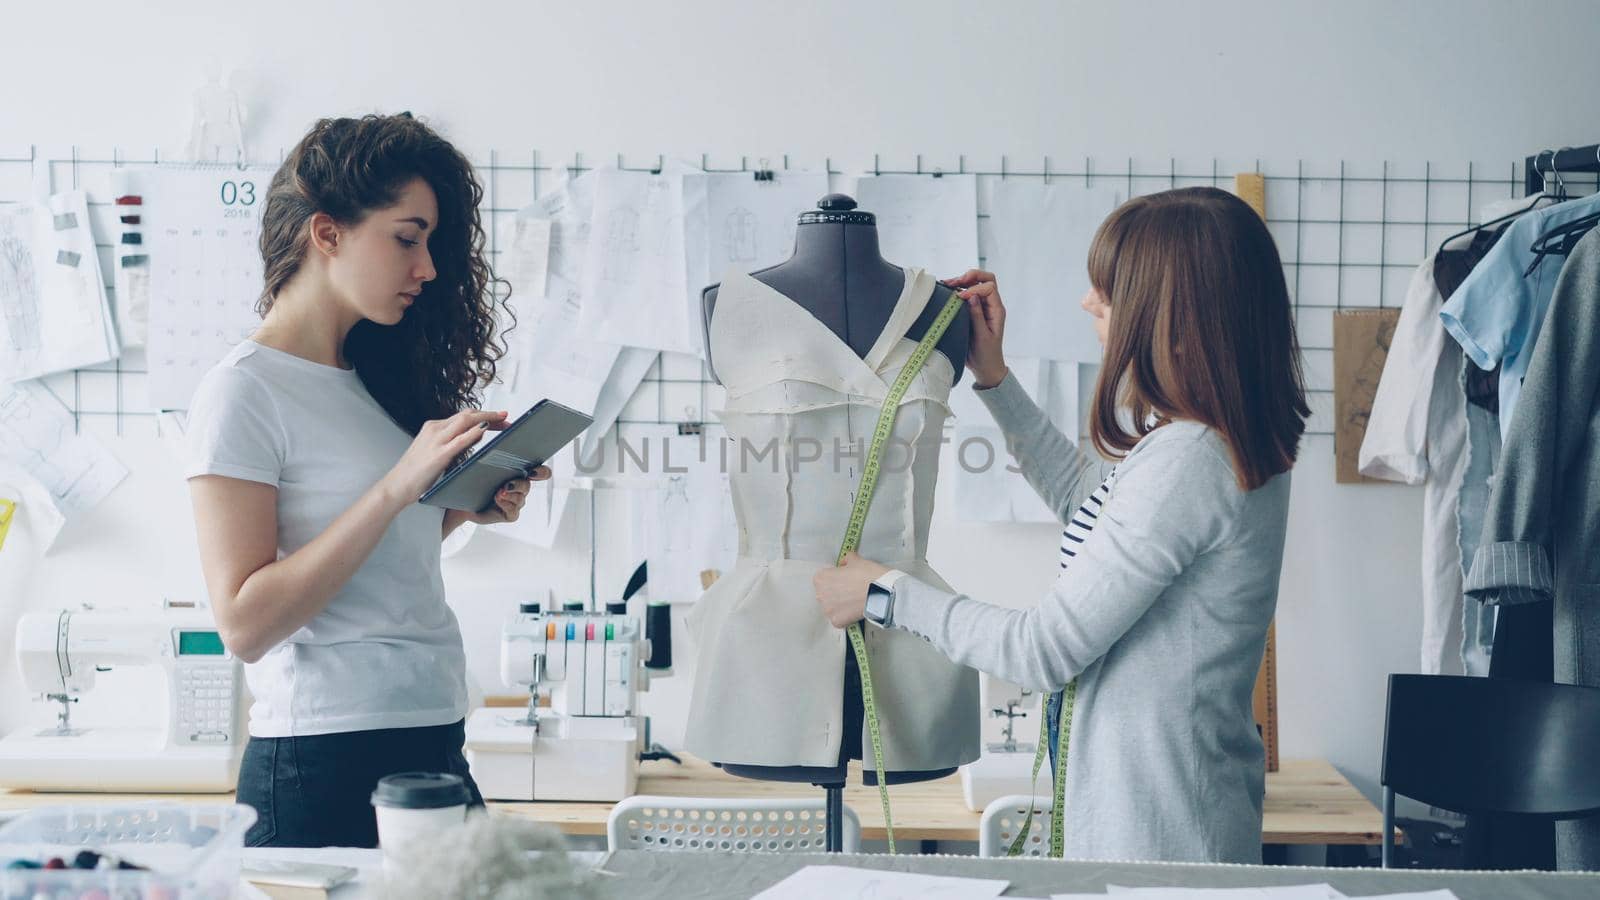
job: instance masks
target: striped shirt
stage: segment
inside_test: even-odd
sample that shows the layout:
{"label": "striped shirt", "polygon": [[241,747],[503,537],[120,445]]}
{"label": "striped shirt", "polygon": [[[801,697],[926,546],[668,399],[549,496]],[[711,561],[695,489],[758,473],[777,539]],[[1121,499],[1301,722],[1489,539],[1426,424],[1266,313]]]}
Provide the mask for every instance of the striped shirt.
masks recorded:
{"label": "striped shirt", "polygon": [[1116,469],[1112,468],[1104,481],[1075,512],[1065,528],[1063,534],[1060,563],[1062,570],[1066,569],[1092,531],[1116,477]]}

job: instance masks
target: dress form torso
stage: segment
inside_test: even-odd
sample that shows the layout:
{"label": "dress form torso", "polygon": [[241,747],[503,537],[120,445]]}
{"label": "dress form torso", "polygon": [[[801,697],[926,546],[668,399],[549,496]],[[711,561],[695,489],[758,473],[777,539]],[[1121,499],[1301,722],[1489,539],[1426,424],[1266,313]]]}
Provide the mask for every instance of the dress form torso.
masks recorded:
{"label": "dress form torso", "polygon": [[[857,211],[852,199],[835,193],[819,201],[820,211],[802,214],[796,233],[796,250],[789,260],[751,275],[807,310],[862,357],[866,356],[887,322],[904,283],[904,271],[881,258],[874,218],[870,212]],[[935,348],[951,363],[959,383],[966,358],[970,331],[970,313],[963,307]],[[923,336],[951,294],[951,289],[939,284],[926,308],[905,336],[915,341]],[[714,378],[720,383],[710,349],[709,332],[720,284],[713,284],[702,292],[706,356]]]}
{"label": "dress form torso", "polygon": [[[885,331],[897,306],[904,303],[903,293],[911,290],[912,272],[885,262],[879,255],[876,232],[871,215],[852,211],[854,201],[834,195],[823,200],[821,212],[803,214],[797,233],[795,255],[784,263],[751,276],[811,315],[859,357],[866,359]],[[863,758],[861,680],[853,654],[843,654],[842,732],[837,759],[830,765],[769,766],[713,760],[727,771],[742,777],[835,786],[845,783],[848,760]],[[963,309],[936,346],[957,379],[966,356],[970,325],[967,311]],[[950,296],[950,289],[937,284],[914,322],[906,330],[903,318],[898,326],[910,342],[919,341]],[[945,777],[953,768],[897,769],[891,764],[886,780],[891,784]],[[711,325],[720,285],[713,285],[702,294],[709,360],[716,378],[716,361],[711,355]],[[868,785],[877,782],[869,762],[863,774]],[[782,702],[781,698],[763,699],[757,702]],[[842,535],[844,518],[836,524]]]}

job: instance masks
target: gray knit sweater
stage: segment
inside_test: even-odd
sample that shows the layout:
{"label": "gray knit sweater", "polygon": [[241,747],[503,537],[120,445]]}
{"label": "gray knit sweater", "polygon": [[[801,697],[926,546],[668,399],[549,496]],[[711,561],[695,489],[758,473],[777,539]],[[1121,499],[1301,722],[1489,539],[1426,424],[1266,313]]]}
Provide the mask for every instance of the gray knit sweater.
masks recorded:
{"label": "gray knit sweater", "polygon": [[[1278,593],[1291,482],[1286,472],[1253,492],[1238,488],[1225,442],[1211,429],[1193,422],[1173,422],[1145,437],[1124,459],[1095,527],[1071,564],[1036,607],[1019,611],[948,593],[909,577],[896,584],[892,625],[920,636],[958,662],[1034,689],[1057,690],[1074,677],[1079,678],[1066,775],[1066,856],[1081,859],[1260,862],[1264,752],[1252,719],[1251,695]],[[1011,443],[1025,478],[1064,522],[1102,481],[1106,468],[1058,432],[1010,375],[1000,385],[979,393]]]}

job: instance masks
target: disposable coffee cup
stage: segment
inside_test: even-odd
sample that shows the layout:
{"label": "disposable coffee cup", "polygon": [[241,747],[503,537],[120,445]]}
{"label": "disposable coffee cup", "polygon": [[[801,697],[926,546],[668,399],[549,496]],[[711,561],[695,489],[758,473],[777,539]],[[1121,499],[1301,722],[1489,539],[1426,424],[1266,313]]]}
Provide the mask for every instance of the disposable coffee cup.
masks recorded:
{"label": "disposable coffee cup", "polygon": [[380,847],[383,853],[385,875],[391,875],[407,844],[459,826],[464,822],[470,799],[470,792],[461,776],[445,773],[410,772],[390,775],[380,779],[370,799],[375,811]]}

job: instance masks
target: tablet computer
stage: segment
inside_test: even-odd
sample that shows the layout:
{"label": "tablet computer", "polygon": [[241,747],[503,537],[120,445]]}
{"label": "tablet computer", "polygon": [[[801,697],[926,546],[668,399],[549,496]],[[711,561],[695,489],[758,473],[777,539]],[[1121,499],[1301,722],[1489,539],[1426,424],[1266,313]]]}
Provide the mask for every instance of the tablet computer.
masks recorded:
{"label": "tablet computer", "polygon": [[547,399],[540,401],[462,462],[447,472],[419,499],[422,503],[445,508],[475,512],[488,509],[498,489],[509,480],[530,475],[534,469],[552,457],[592,423],[591,416]]}

